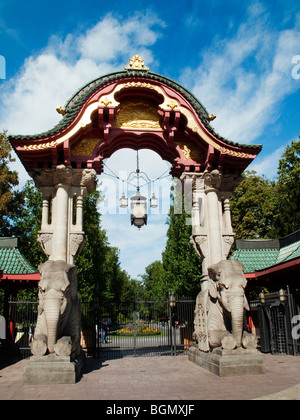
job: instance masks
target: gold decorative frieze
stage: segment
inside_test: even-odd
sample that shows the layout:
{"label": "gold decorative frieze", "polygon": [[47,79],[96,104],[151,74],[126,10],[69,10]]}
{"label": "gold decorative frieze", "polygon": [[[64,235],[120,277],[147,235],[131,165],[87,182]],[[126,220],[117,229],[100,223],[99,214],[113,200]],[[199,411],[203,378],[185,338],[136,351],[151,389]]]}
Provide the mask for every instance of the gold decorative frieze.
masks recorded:
{"label": "gold decorative frieze", "polygon": [[119,113],[117,114],[116,121],[114,127],[119,128],[144,129],[162,129],[159,120],[159,116],[155,107],[143,102],[137,102],[135,103],[129,103],[121,104]]}
{"label": "gold decorative frieze", "polygon": [[129,88],[133,87],[142,88],[155,89],[155,86],[149,83],[143,82],[126,82],[128,83],[124,84],[123,88]]}
{"label": "gold decorative frieze", "polygon": [[50,142],[38,144],[24,145],[24,150],[32,151],[33,150],[43,150],[49,148],[55,147],[58,143],[58,141],[52,141]]}
{"label": "gold decorative frieze", "polygon": [[88,138],[84,138],[73,147],[71,149],[71,154],[74,156],[91,156],[95,147],[101,140],[99,139]]}

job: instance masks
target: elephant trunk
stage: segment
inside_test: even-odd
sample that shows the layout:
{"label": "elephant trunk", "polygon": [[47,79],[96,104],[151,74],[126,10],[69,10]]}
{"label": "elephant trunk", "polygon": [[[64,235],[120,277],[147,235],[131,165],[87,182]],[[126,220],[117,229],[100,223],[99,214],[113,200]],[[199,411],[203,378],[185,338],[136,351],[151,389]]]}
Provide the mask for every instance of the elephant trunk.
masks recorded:
{"label": "elephant trunk", "polygon": [[232,294],[230,298],[231,315],[232,333],[236,341],[237,345],[237,347],[241,347],[242,343],[243,326],[244,316],[244,295],[238,293],[236,294]]}
{"label": "elephant trunk", "polygon": [[54,345],[56,344],[58,337],[59,324],[61,315],[61,311],[62,303],[61,294],[55,290],[50,290],[47,294],[44,303],[44,310],[47,327],[48,349],[50,353],[54,353]]}

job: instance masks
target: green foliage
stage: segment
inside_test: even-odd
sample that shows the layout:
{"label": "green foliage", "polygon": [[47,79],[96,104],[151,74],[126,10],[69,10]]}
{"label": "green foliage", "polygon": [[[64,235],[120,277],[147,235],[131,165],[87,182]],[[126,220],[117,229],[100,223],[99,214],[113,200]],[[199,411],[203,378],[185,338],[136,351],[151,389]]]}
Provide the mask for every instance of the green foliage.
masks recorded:
{"label": "green foliage", "polygon": [[87,236],[88,241],[79,255],[76,259],[75,263],[77,267],[78,279],[78,287],[79,293],[83,301],[90,302],[95,295],[104,300],[113,299],[117,302],[120,301],[124,285],[128,280],[128,276],[126,272],[120,268],[119,255],[119,250],[109,245],[105,229],[101,228],[100,222],[101,216],[97,209],[97,205],[100,195],[98,191],[94,191],[84,198],[84,230]]}
{"label": "green foliage", "polygon": [[14,162],[11,153],[12,149],[7,139],[6,132],[0,133],[0,236],[12,236],[13,220],[18,214],[23,205],[24,199],[24,194],[21,192],[15,189],[19,182],[18,179],[18,175],[16,171],[12,171],[9,167],[10,163]]}
{"label": "green foliage", "polygon": [[144,289],[145,290],[144,295],[146,300],[157,299],[162,299],[162,300],[166,299],[168,291],[166,281],[166,274],[163,265],[162,261],[155,261],[149,265],[145,269],[145,273],[142,277]]}
{"label": "green foliage", "polygon": [[287,146],[279,162],[277,173],[278,177],[276,181],[269,181],[267,178],[260,176],[255,172],[246,171],[243,175],[243,179],[232,195],[230,200],[231,204],[232,220],[233,229],[237,238],[251,239],[260,238],[276,238],[286,236],[300,229],[300,139],[296,142],[291,142],[291,145]]}
{"label": "green foliage", "polygon": [[47,257],[44,253],[40,245],[37,241],[38,232],[41,226],[42,200],[42,193],[35,187],[34,182],[31,180],[26,182],[23,192],[25,199],[25,203],[20,212],[19,216],[14,219],[14,235],[19,238],[19,247],[21,252],[30,263],[36,268],[42,263],[46,261]]}
{"label": "green foliage", "polygon": [[273,223],[275,207],[275,184],[264,177],[259,176],[253,171],[246,171],[242,176],[243,179],[233,193],[230,199],[232,218],[232,223],[233,229],[236,234],[236,238],[250,239],[261,238],[272,238],[274,231]]}
{"label": "green foliage", "polygon": [[174,206],[171,207],[167,223],[169,227],[167,234],[167,244],[162,256],[163,266],[166,274],[165,278],[166,280],[167,288],[177,296],[185,296],[189,297],[196,296],[200,289],[200,279],[202,274],[201,267],[201,260],[190,243],[190,237],[192,233],[192,226],[187,223],[190,219],[184,211],[184,209],[181,214],[174,214]]}
{"label": "green foliage", "polygon": [[[190,218],[185,210],[184,197],[179,196],[179,193],[175,192],[174,203],[170,208],[169,215],[167,221],[169,227],[167,233],[167,241],[165,250],[162,255],[163,269],[164,267],[166,285],[167,289],[175,294],[175,296],[181,296],[192,297],[196,296],[200,289],[200,280],[202,273],[202,262],[198,255],[190,243],[190,238],[192,231],[192,227],[190,223]],[[181,213],[175,213],[174,209],[181,208],[176,201],[182,202]]]}
{"label": "green foliage", "polygon": [[287,147],[279,162],[278,171],[278,179],[276,187],[276,213],[274,219],[274,225],[277,236],[282,237],[300,229],[300,139],[296,142],[291,142],[291,145]]}
{"label": "green foliage", "polygon": [[124,271],[123,270],[124,276],[124,280],[120,298],[122,302],[131,302],[137,300],[144,300],[145,298],[144,287],[142,282],[138,280],[130,278],[130,276]]}
{"label": "green foliage", "polygon": [[[184,198],[176,192],[172,195],[173,203],[170,208],[169,214],[166,222],[168,226],[166,247],[162,254],[162,261],[156,261],[147,267],[143,276],[143,280],[145,289],[145,296],[148,298],[155,297],[163,300],[167,298],[168,292],[172,292],[179,297],[192,297],[196,296],[200,289],[200,279],[202,274],[201,267],[201,260],[190,243],[191,229],[191,225],[189,224],[190,218],[184,209]],[[175,209],[181,209],[181,211],[175,213]]]}

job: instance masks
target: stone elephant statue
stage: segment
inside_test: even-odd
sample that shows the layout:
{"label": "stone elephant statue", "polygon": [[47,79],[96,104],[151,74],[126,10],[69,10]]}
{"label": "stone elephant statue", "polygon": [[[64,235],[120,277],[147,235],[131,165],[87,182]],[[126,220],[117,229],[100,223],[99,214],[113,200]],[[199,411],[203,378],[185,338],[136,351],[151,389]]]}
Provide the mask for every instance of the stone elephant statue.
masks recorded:
{"label": "stone elephant statue", "polygon": [[237,347],[252,348],[256,348],[257,344],[256,337],[244,330],[245,311],[250,309],[245,294],[245,289],[247,282],[243,272],[243,265],[236,260],[223,260],[218,263],[213,265],[208,268],[208,281],[206,287],[198,294],[196,302],[194,328],[195,326],[194,337],[198,344],[199,349],[203,351],[208,351],[220,346],[227,350],[232,350]]}
{"label": "stone elephant statue", "polygon": [[33,341],[31,345],[32,354],[42,356],[48,352],[63,356],[77,357],[80,352],[80,332],[81,328],[80,317],[80,304],[77,292],[77,276],[76,267],[63,261],[52,261],[50,260],[39,266],[41,277],[39,284],[39,297],[38,318]]}

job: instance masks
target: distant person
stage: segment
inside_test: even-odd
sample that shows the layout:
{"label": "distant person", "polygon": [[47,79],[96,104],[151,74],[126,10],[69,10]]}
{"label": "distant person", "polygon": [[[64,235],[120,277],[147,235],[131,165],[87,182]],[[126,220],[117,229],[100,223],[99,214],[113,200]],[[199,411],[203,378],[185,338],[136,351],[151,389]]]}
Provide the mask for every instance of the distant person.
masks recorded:
{"label": "distant person", "polygon": [[32,322],[29,327],[29,342],[30,344],[33,340],[34,336],[34,325]]}

